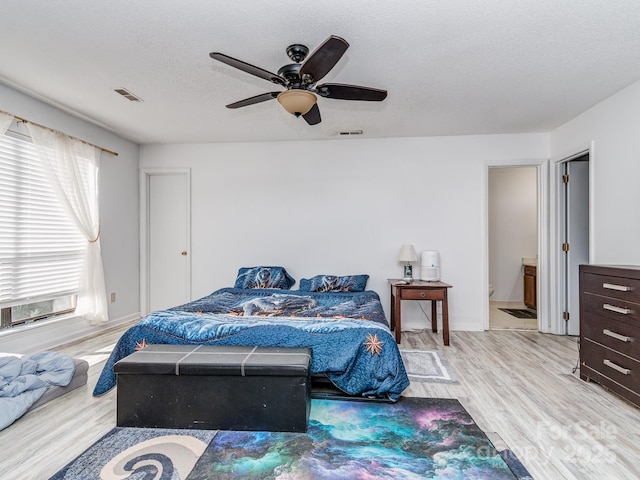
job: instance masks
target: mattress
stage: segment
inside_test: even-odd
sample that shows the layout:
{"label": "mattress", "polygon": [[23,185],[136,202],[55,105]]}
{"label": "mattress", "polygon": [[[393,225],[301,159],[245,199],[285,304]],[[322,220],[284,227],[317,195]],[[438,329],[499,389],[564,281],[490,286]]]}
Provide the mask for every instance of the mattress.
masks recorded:
{"label": "mattress", "polygon": [[74,358],[75,370],[72,378],[69,384],[65,386],[52,386],[48,388],[44,395],[37,400],[29,409],[28,411],[32,410],[79,387],[84,386],[87,382],[89,365],[87,361],[82,359]]}

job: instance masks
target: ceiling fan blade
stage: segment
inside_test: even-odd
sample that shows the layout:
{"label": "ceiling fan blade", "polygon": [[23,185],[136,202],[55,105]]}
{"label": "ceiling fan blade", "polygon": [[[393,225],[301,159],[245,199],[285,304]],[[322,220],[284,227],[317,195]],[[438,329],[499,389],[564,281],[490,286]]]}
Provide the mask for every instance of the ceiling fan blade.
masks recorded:
{"label": "ceiling fan blade", "polygon": [[387,96],[387,91],[379,89],[354,85],[328,83],[316,87],[317,93],[323,97],[335,99],[366,101],[383,101]]}
{"label": "ceiling fan blade", "polygon": [[331,36],[313,52],[309,56],[300,68],[299,72],[300,78],[304,75],[310,75],[313,77],[310,83],[314,83],[318,81],[322,78],[333,68],[343,55],[349,46],[345,40],[336,36]]}
{"label": "ceiling fan blade", "polygon": [[239,101],[233,103],[225,106],[228,108],[234,109],[251,105],[274,99],[278,96],[280,92],[269,92],[255,96]]}
{"label": "ceiling fan blade", "polygon": [[218,52],[210,52],[210,57],[221,62],[245,72],[253,75],[284,86],[286,83],[285,79],[276,74],[270,72],[260,68]]}
{"label": "ceiling fan blade", "polygon": [[315,125],[320,123],[321,122],[321,118],[319,108],[316,102],[313,106],[306,114],[302,115],[306,122],[310,125]]}

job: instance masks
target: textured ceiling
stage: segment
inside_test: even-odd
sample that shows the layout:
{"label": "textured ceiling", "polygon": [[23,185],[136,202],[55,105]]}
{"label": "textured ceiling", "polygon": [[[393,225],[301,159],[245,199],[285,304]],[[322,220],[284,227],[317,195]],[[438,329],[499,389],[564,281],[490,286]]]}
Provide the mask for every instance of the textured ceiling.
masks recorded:
{"label": "textured ceiling", "polygon": [[[206,0],[68,0],[62,1],[16,0],[3,2],[0,12],[0,81],[139,143],[178,143],[336,138],[340,131],[363,130],[365,138],[382,137],[541,132],[549,131],[640,78],[640,0],[448,0],[397,1],[367,0],[276,0],[257,2],[253,0],[216,1]],[[303,43],[312,50],[330,35],[342,36],[351,46],[335,68],[320,82],[349,83],[387,89],[389,97],[381,103],[318,99],[323,122],[313,127],[285,112],[275,100],[233,110],[224,105],[275,89],[279,87],[210,59],[209,52],[218,51],[273,72],[289,62],[284,49],[292,43]],[[132,103],[112,91],[123,86],[144,101]]]}

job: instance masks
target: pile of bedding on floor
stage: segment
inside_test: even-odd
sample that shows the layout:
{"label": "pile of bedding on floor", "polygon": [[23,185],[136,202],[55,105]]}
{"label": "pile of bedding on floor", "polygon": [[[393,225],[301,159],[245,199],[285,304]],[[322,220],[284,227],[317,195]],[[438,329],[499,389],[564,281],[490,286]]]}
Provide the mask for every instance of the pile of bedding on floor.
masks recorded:
{"label": "pile of bedding on floor", "polygon": [[20,356],[9,354],[0,354],[0,430],[4,429],[20,417],[53,386],[65,386],[69,384],[73,377],[76,366],[73,357],[57,352],[41,352],[32,355]]}

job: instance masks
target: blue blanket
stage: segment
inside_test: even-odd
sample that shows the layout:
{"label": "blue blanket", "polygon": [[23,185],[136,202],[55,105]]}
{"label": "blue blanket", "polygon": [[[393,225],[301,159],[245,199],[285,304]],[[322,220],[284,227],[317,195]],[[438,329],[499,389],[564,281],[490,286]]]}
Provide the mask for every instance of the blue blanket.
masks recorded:
{"label": "blue blanket", "polygon": [[28,356],[15,356],[10,354],[0,356],[0,430],[10,425],[27,411],[46,391],[51,385],[65,386],[71,381],[75,368],[74,361],[70,356],[56,352],[41,352]]}
{"label": "blue blanket", "polygon": [[92,394],[103,395],[117,384],[113,369],[114,363],[148,344],[167,344],[308,347],[312,348],[311,374],[325,374],[338,388],[351,395],[387,397],[395,401],[408,386],[409,381],[396,342],[388,327],[378,295],[374,292],[323,293],[280,290],[224,288],[208,296],[182,306],[149,314],[123,334],[117,343],[100,376]]}

